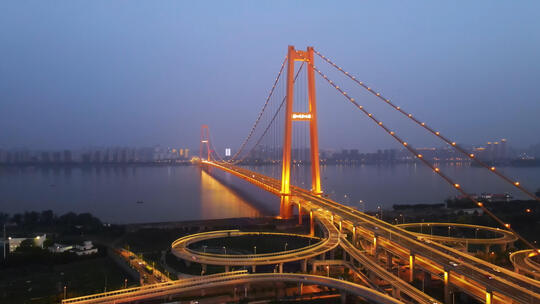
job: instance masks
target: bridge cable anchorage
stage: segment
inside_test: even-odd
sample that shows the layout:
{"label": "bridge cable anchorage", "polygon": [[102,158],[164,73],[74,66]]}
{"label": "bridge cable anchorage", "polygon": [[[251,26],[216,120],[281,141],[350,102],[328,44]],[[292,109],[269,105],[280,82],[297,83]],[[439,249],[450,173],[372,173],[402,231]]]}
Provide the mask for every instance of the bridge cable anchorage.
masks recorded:
{"label": "bridge cable anchorage", "polygon": [[[279,106],[268,125],[262,134],[258,139],[256,142],[244,156],[239,160],[234,161],[230,161],[227,163],[235,164],[239,163],[245,160],[253,151],[260,143],[269,130],[275,120],[280,112],[286,100],[286,96],[285,96]],[[304,62],[303,61],[298,70],[293,81],[294,82],[295,82],[303,68],[304,64]]]}
{"label": "bridge cable anchorage", "polygon": [[395,132],[390,130],[379,120],[371,113],[367,111],[364,107],[356,102],[354,98],[351,97],[323,73],[314,65],[308,62],[319,75],[324,78],[327,82],[344,96],[348,100],[380,127],[387,133],[390,135],[423,163],[437,174],[464,196],[474,203],[505,229],[510,231],[528,246],[534,250],[538,250],[534,245],[523,237],[512,228],[511,228],[510,224],[506,223],[501,220],[494,214],[490,210],[485,207],[483,203],[476,200],[471,195],[464,191],[460,184],[456,183],[439,169],[441,168],[436,167],[422,156],[418,151],[405,141],[400,138]]}
{"label": "bridge cable anchorage", "polygon": [[264,104],[262,109],[258,115],[258,116],[255,122],[250,131],[250,132],[241,145],[238,151],[231,157],[231,161],[235,159],[243,150],[245,146],[253,134],[262,116],[265,111],[270,100],[273,94],[279,80],[281,76],[286,63],[288,59],[286,56],[283,61],[278,74],[276,78],[268,96]]}
{"label": "bridge cable anchorage", "polygon": [[536,201],[540,202],[540,198],[530,191],[525,188],[517,181],[513,180],[497,170],[494,166],[490,166],[476,157],[473,153],[469,153],[455,142],[442,135],[439,131],[436,131],[426,123],[421,121],[414,117],[413,113],[408,113],[399,106],[397,106],[379,92],[374,90],[363,82],[358,80],[355,76],[343,69],[328,58],[316,50],[314,51],[317,55],[329,64],[338,70],[377,98],[390,106],[418,125],[434,135],[438,138],[452,147],[457,151],[461,153],[474,162],[487,169],[528,196]]}

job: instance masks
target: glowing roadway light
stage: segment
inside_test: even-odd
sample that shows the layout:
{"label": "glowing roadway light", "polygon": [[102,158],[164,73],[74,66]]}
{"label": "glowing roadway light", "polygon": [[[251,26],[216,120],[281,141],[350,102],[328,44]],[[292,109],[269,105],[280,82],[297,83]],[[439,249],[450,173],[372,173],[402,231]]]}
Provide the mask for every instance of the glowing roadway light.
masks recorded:
{"label": "glowing roadway light", "polygon": [[452,142],[451,145],[454,146],[457,144],[454,142]]}
{"label": "glowing roadway light", "polygon": [[519,186],[520,184],[520,183],[516,181],[514,184],[515,186]]}
{"label": "glowing roadway light", "polygon": [[396,134],[392,131],[389,133],[392,135]]}
{"label": "glowing roadway light", "polygon": [[412,117],[412,114],[408,114],[408,117]]}
{"label": "glowing roadway light", "polygon": [[425,126],[425,122],[422,122],[421,125],[424,126]]}
{"label": "glowing roadway light", "polygon": [[482,208],[483,204],[482,202],[478,202],[477,204],[480,208],[481,206]]}
{"label": "glowing roadway light", "polygon": [[470,155],[469,153],[470,158],[474,158],[475,155],[471,153]]}
{"label": "glowing roadway light", "polygon": [[208,140],[203,140],[200,142],[204,143],[208,143]]}
{"label": "glowing roadway light", "polygon": [[402,145],[407,146],[407,143],[405,142],[402,143],[404,144]]}
{"label": "glowing roadway light", "polygon": [[503,225],[507,228],[510,228],[510,224],[507,223]]}
{"label": "glowing roadway light", "polygon": [[438,168],[433,169],[437,172],[439,172],[441,170]]}
{"label": "glowing roadway light", "polygon": [[496,168],[492,166],[490,169],[491,171],[495,171]]}
{"label": "glowing roadway light", "polygon": [[422,154],[417,154],[419,155],[416,157],[421,158],[424,156]]}
{"label": "glowing roadway light", "polygon": [[460,185],[456,183],[457,184],[454,184],[455,189],[456,188],[460,188]]}
{"label": "glowing roadway light", "polygon": [[434,133],[437,135],[440,135],[440,132],[438,131]]}
{"label": "glowing roadway light", "polygon": [[531,211],[531,209],[527,208],[526,211],[528,213],[532,212]]}

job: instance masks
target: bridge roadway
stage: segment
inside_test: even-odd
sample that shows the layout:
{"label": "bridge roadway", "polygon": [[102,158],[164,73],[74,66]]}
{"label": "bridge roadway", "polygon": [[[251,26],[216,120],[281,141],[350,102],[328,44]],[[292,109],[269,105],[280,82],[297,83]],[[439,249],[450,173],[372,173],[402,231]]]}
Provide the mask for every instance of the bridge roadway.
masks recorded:
{"label": "bridge roadway", "polygon": [[532,260],[532,257],[539,255],[532,250],[522,250],[512,253],[510,256],[510,260],[514,266],[516,272],[526,274],[531,276],[540,281],[540,264]]}
{"label": "bridge roadway", "polygon": [[426,222],[427,223],[413,223],[399,224],[395,226],[405,229],[413,227],[419,227],[423,226],[428,228],[433,227],[449,227],[458,228],[475,229],[485,231],[489,231],[500,235],[499,237],[489,238],[464,238],[435,235],[427,233],[421,233],[413,231],[409,232],[415,235],[420,236],[426,239],[442,242],[455,243],[482,244],[496,244],[501,245],[515,242],[519,239],[514,234],[509,231],[491,227],[467,224],[455,223],[440,223],[434,222],[430,223]]}
{"label": "bridge roadway", "polygon": [[[278,264],[312,258],[333,249],[338,246],[340,234],[336,227],[329,222],[327,218],[321,218],[320,221],[325,230],[325,238],[322,239],[299,234],[283,233],[253,232],[242,232],[238,230],[219,231],[215,231],[200,233],[183,237],[172,243],[172,253],[176,256],[182,259],[202,264],[232,266],[252,266],[261,265]],[[247,235],[285,235],[308,238],[314,238],[318,241],[312,245],[292,250],[282,251],[273,253],[240,255],[228,254],[229,255],[204,252],[193,250],[188,247],[192,243],[208,239],[226,237],[244,236]]]}
{"label": "bridge roadway", "polygon": [[[353,227],[358,227],[370,233],[373,238],[382,238],[387,240],[386,245],[393,246],[397,254],[402,257],[406,254],[413,253],[418,260],[427,264],[425,268],[439,276],[441,270],[448,272],[450,283],[471,295],[478,297],[479,289],[483,290],[485,300],[485,291],[494,292],[494,302],[504,302],[509,299],[522,303],[540,303],[540,282],[508,270],[503,269],[475,257],[435,242],[427,242],[419,240],[417,236],[410,232],[375,218],[357,210],[343,205],[326,198],[317,196],[308,191],[298,187],[290,187],[293,196],[304,201],[309,201],[311,205],[320,206],[317,210],[326,212],[334,220],[340,220]],[[201,164],[223,170],[277,195],[280,194],[281,184],[279,180],[263,175],[247,169],[228,164],[205,161]]]}
{"label": "bridge roadway", "polygon": [[299,283],[314,285],[325,286],[341,290],[348,294],[361,297],[375,303],[388,304],[401,304],[403,303],[385,294],[367,287],[342,280],[321,276],[304,274],[276,273],[249,274],[244,270],[204,276],[170,282],[125,289],[63,300],[61,304],[114,304],[146,301],[150,300],[172,298],[172,296],[186,292],[237,285],[246,285],[256,283],[279,282]]}

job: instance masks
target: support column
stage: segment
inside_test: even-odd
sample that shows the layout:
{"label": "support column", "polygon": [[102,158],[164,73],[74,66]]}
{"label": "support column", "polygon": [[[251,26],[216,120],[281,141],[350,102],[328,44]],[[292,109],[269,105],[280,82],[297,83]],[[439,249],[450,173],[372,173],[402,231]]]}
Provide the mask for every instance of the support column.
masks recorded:
{"label": "support column", "polygon": [[301,261],[301,266],[302,272],[306,273],[307,271],[307,259],[305,259]]}
{"label": "support column", "polygon": [[301,225],[302,225],[302,208],[300,203],[297,204],[298,208],[298,224]]}
{"label": "support column", "polygon": [[486,292],[486,302],[484,303],[488,304],[492,304],[493,302],[493,291],[489,289],[487,289]]}
{"label": "support column", "polygon": [[300,297],[303,293],[303,284],[304,283],[300,282],[298,284],[298,295],[300,295]]}
{"label": "support column", "polygon": [[279,263],[279,273],[283,273],[283,263]]}
{"label": "support column", "polygon": [[256,265],[252,265],[252,273],[255,273],[256,271]]}
{"label": "support column", "polygon": [[392,254],[388,251],[386,251],[386,269],[389,271],[391,271],[392,267]]}
{"label": "support column", "polygon": [[414,280],[414,271],[415,259],[415,255],[414,253],[410,253],[409,260],[409,282],[411,282],[411,284]]}
{"label": "support column", "polygon": [[225,272],[229,272],[230,270],[229,266],[230,267],[231,266],[227,265],[225,267]]}
{"label": "support column", "polygon": [[315,226],[313,213],[312,209],[309,214],[310,214],[310,236],[314,236],[315,230],[314,232],[315,228]]}
{"label": "support column", "polygon": [[340,300],[341,304],[346,304],[347,302],[347,295],[345,291],[341,291],[340,294]]}
{"label": "support column", "polygon": [[347,261],[347,253],[343,248],[343,255],[342,259],[345,261]]}
{"label": "support column", "polygon": [[312,265],[312,274],[315,274],[317,270],[317,265],[316,267],[315,261]]}
{"label": "support column", "polygon": [[378,244],[378,236],[376,235],[374,235],[373,240],[372,251],[372,255],[375,256],[376,256]]}
{"label": "support column", "polygon": [[450,278],[450,274],[449,270],[445,269],[443,274],[444,288],[444,303],[447,304],[451,304],[450,281],[449,283]]}

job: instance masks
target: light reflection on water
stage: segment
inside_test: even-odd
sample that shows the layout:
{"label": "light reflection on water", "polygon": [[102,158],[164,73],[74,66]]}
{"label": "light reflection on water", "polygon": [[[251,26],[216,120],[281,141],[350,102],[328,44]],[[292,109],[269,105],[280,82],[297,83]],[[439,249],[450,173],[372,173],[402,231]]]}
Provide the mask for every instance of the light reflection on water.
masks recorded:
{"label": "light reflection on water", "polygon": [[244,217],[258,217],[262,214],[253,206],[241,196],[219,181],[204,170],[200,170],[200,177],[201,183],[200,192],[201,194],[200,213],[203,219],[227,218]]}

